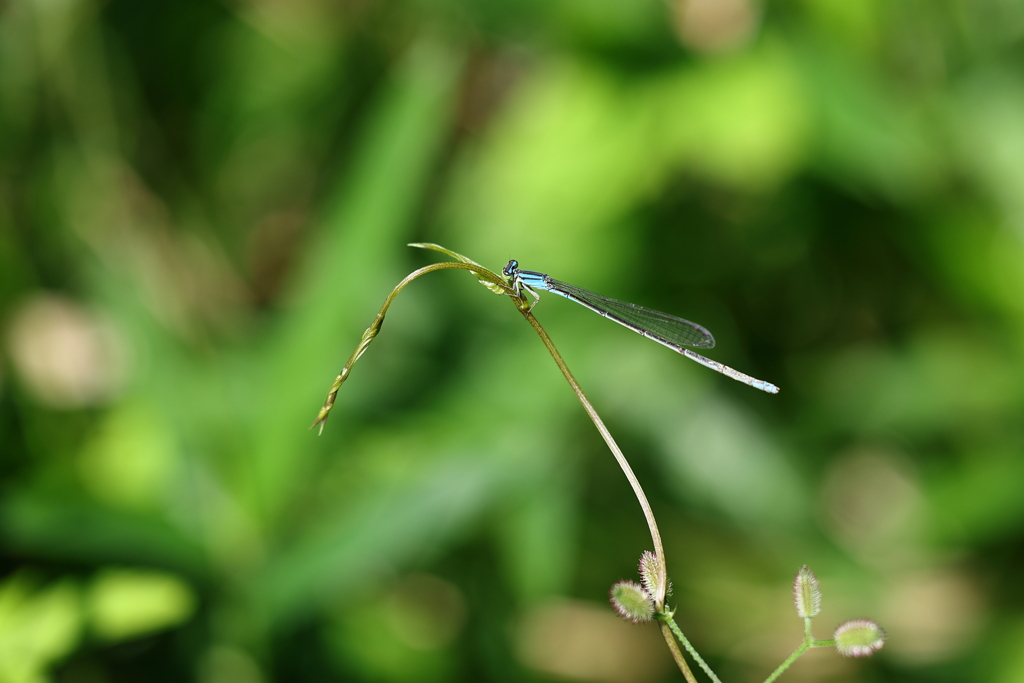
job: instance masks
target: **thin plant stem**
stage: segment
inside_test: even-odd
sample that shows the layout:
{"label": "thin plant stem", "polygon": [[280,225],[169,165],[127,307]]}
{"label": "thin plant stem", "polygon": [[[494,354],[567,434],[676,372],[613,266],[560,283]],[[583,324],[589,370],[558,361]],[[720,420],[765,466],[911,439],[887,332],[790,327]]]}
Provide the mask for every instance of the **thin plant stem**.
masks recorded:
{"label": "thin plant stem", "polygon": [[663,609],[667,584],[667,571],[661,536],[653,512],[640,483],[611,434],[586,396],[544,329],[533,315],[525,299],[514,297],[521,312],[537,333],[546,347],[615,458],[634,491],[646,518],[657,558],[659,571],[658,594],[654,596],[657,611]]}
{"label": "thin plant stem", "polygon": [[834,639],[822,640],[818,640],[813,637],[812,629],[813,627],[812,618],[808,617],[804,617],[805,627],[805,638],[811,648],[819,647],[832,646],[836,643]]}
{"label": "thin plant stem", "polygon": [[696,679],[678,646],[678,645],[669,626],[663,621],[660,625],[661,632],[675,661],[686,679],[687,683],[697,683]]}
{"label": "thin plant stem", "polygon": [[764,683],[771,683],[777,679],[785,670],[811,646],[810,640],[806,640],[766,679]]}
{"label": "thin plant stem", "polygon": [[674,620],[671,612],[662,612],[659,617],[662,621],[663,625],[667,625],[675,636],[683,645],[703,671],[711,678],[714,683],[721,683],[721,681],[709,666],[697,652],[685,636]]}
{"label": "thin plant stem", "polygon": [[825,640],[815,640],[812,633],[812,619],[809,617],[804,617],[805,627],[805,640],[765,681],[765,683],[772,683],[798,658],[808,649],[820,647],[832,646],[836,643],[833,639]]}

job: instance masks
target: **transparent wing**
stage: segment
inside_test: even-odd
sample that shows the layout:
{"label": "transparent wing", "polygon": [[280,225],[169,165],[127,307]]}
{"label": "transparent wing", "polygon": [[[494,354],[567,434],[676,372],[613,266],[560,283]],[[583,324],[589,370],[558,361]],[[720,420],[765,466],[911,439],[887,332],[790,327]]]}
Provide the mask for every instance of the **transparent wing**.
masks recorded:
{"label": "transparent wing", "polygon": [[564,282],[550,279],[551,291],[573,300],[610,319],[654,340],[671,347],[686,347],[708,349],[715,347],[714,337],[707,329],[696,323],[637,305],[609,298]]}

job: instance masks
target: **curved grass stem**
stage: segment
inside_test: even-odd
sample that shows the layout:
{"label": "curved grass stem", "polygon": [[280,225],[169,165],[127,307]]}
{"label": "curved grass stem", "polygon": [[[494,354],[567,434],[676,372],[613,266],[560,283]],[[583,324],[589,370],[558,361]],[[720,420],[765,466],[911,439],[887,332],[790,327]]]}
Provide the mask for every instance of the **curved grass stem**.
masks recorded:
{"label": "curved grass stem", "polygon": [[596,411],[588,399],[544,329],[531,312],[529,304],[524,297],[513,296],[518,308],[537,333],[615,458],[631,486],[646,518],[657,558],[659,571],[658,594],[654,596],[657,611],[664,607],[665,594],[668,583],[666,564],[661,536],[651,507],[639,481],[632,470],[626,458]]}
{"label": "curved grass stem", "polygon": [[442,262],[420,268],[406,276],[389,294],[371,325],[363,334],[361,340],[341,371],[332,384],[322,408],[310,429],[319,426],[319,433],[323,432],[323,427],[335,402],[339,389],[348,377],[352,367],[365,351],[379,332],[390,305],[401,290],[418,277],[431,272],[450,268],[467,270],[474,273],[482,283],[493,285],[492,291],[515,296],[515,292],[509,287],[501,276],[475,263],[464,261],[462,262]]}

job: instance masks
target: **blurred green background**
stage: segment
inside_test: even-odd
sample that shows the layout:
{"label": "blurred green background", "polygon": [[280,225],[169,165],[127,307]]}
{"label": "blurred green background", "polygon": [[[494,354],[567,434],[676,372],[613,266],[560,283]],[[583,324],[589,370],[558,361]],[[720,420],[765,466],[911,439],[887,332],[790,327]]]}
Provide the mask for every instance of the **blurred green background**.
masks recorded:
{"label": "blurred green background", "polygon": [[513,256],[526,268],[703,323],[719,340],[709,356],[782,387],[773,397],[713,373],[555,296],[535,310],[633,463],[663,528],[679,623],[726,682],[761,681],[801,640],[789,593],[793,573],[805,562],[819,575],[825,597],[818,638],[849,617],[874,617],[890,634],[881,654],[860,662],[813,650],[784,675],[787,681],[1024,681],[1024,5],[1016,0],[558,0],[395,2],[308,0],[5,0],[0,10],[0,682],[533,681],[655,682],[679,680],[655,627],[622,623],[605,601],[612,582],[634,576],[650,538],[631,490],[540,343],[512,306],[461,272],[434,273],[405,290],[343,390],[322,438],[308,431],[329,385],[391,287],[409,271],[441,257],[404,244],[436,241],[497,270]]}

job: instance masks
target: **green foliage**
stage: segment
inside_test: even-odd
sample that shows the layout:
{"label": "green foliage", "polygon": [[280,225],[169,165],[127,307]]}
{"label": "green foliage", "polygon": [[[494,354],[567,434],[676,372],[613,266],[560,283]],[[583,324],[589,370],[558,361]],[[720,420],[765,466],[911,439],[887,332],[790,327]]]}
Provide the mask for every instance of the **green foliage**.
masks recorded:
{"label": "green foliage", "polygon": [[[572,675],[574,662],[621,664],[644,648],[620,648],[591,609],[651,542],[634,498],[548,356],[514,311],[462,273],[431,273],[396,299],[383,332],[339,395],[323,437],[307,431],[314,407],[393,284],[432,259],[406,242],[441,242],[497,271],[509,258],[581,286],[701,322],[720,340],[714,358],[781,386],[779,396],[761,395],[550,296],[534,310],[628,454],[659,518],[680,622],[726,681],[774,667],[793,644],[764,637],[793,615],[777,588],[804,562],[830,587],[821,623],[864,612],[887,628],[884,650],[846,670],[800,659],[808,678],[896,680],[1020,680],[1024,619],[1018,577],[1024,525],[1024,429],[1024,86],[1024,7],[1001,0],[955,3],[719,0],[734,12],[711,16],[707,0],[657,2],[363,3],[302,2],[160,3],[14,0],[0,4],[0,544],[7,576],[0,584],[0,679],[10,680],[229,680],[517,680]],[[549,659],[521,655],[556,595],[600,659],[549,636]],[[445,624],[448,638],[412,638],[424,606]],[[652,658],[647,681],[668,671]]]}

